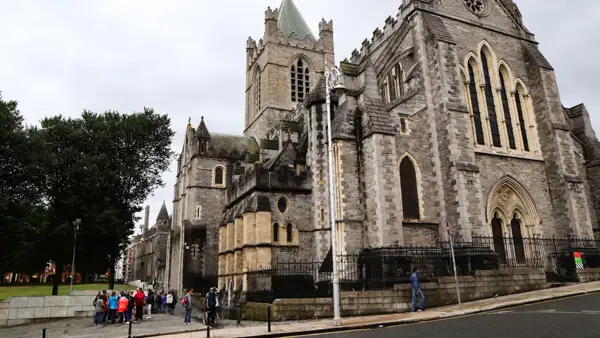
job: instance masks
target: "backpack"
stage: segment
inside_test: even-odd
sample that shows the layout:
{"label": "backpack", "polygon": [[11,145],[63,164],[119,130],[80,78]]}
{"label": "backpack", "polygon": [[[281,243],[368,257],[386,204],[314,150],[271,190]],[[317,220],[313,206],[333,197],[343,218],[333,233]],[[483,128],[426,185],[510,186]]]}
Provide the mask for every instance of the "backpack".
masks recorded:
{"label": "backpack", "polygon": [[181,304],[185,306],[187,302],[187,298],[185,295],[181,300]]}

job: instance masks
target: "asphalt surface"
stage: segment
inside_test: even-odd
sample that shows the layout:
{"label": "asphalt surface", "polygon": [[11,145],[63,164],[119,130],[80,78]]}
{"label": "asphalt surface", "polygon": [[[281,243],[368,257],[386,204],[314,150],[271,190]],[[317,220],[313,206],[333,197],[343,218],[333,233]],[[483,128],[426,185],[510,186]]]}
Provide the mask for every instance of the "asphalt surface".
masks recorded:
{"label": "asphalt surface", "polygon": [[320,335],[319,338],[374,338],[423,337],[498,338],[502,337],[571,338],[600,338],[600,293],[587,295],[501,310],[493,312],[441,320],[376,329],[344,332]]}

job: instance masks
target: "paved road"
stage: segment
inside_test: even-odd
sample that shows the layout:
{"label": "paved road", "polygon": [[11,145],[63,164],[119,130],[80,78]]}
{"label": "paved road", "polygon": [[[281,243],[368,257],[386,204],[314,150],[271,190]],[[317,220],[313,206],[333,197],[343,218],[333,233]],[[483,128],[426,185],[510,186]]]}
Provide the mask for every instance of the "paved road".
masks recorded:
{"label": "paved road", "polygon": [[377,329],[322,335],[318,338],[373,338],[422,337],[498,338],[502,337],[569,338],[600,338],[600,293],[507,309],[499,311],[444,320]]}

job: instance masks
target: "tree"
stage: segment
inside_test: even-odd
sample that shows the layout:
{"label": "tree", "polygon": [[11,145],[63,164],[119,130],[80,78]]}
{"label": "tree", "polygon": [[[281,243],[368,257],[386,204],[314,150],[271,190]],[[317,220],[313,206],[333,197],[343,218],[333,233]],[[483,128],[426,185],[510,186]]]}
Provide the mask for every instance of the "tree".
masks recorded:
{"label": "tree", "polygon": [[[40,224],[44,222],[44,212],[42,203],[43,173],[38,161],[39,151],[37,140],[37,131],[33,128],[24,127],[22,116],[17,108],[18,104],[16,101],[3,101],[0,91],[0,244],[0,279],[4,277],[4,271],[18,267],[23,271],[35,271],[35,266],[40,261],[34,253],[33,248],[29,245],[34,237]],[[44,266],[42,260],[39,266]]]}
{"label": "tree", "polygon": [[[57,276],[61,275],[64,264],[70,262],[74,231],[72,221],[79,218],[84,222],[80,229],[77,252],[81,254],[84,248],[94,247],[96,253],[83,255],[80,260],[91,266],[102,266],[106,262],[110,270],[110,288],[114,288],[114,265],[127,244],[135,223],[135,213],[141,210],[140,205],[154,189],[163,185],[161,175],[168,168],[172,155],[170,145],[174,134],[170,127],[170,119],[165,115],[160,115],[147,108],[142,113],[124,114],[111,111],[101,114],[86,112],[78,119],[66,119],[61,116],[43,119],[41,131],[45,154],[44,167],[47,179],[46,198],[48,202],[48,227],[44,233],[44,242],[40,247],[46,247],[57,266]],[[57,294],[60,278],[56,278],[52,294]]]}
{"label": "tree", "polygon": [[102,115],[85,111],[82,117],[86,129],[90,131],[90,139],[95,141],[87,148],[94,158],[94,177],[98,180],[97,185],[102,187],[101,196],[107,199],[112,217],[111,235],[105,240],[110,249],[108,253],[110,271],[109,288],[114,286],[115,264],[127,245],[135,223],[134,215],[141,210],[141,205],[156,188],[163,186],[162,173],[167,170],[173,156],[170,147],[174,133],[170,127],[170,120],[167,115],[156,114],[152,109],[145,108],[143,112],[124,115],[110,110]]}

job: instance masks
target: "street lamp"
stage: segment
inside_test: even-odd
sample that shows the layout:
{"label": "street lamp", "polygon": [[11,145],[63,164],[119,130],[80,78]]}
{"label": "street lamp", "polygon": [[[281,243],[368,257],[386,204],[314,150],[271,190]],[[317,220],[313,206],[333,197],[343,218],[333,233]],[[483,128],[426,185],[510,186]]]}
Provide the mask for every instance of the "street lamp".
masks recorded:
{"label": "street lamp", "polygon": [[70,287],[70,294],[72,294],[73,290],[74,269],[75,262],[76,246],[77,237],[77,233],[82,222],[79,218],[74,221],[73,220],[74,232],[74,236],[73,251],[72,262],[70,272],[71,276]]}
{"label": "street lamp", "polygon": [[328,129],[328,162],[329,190],[330,196],[329,200],[331,232],[332,258],[333,267],[332,276],[334,315],[334,325],[341,325],[340,302],[339,278],[337,262],[337,226],[335,218],[335,196],[334,185],[333,162],[332,124],[331,117],[331,94],[341,94],[345,88],[341,80],[341,72],[335,65],[328,69],[326,64],[325,74],[326,90],[326,104]]}

